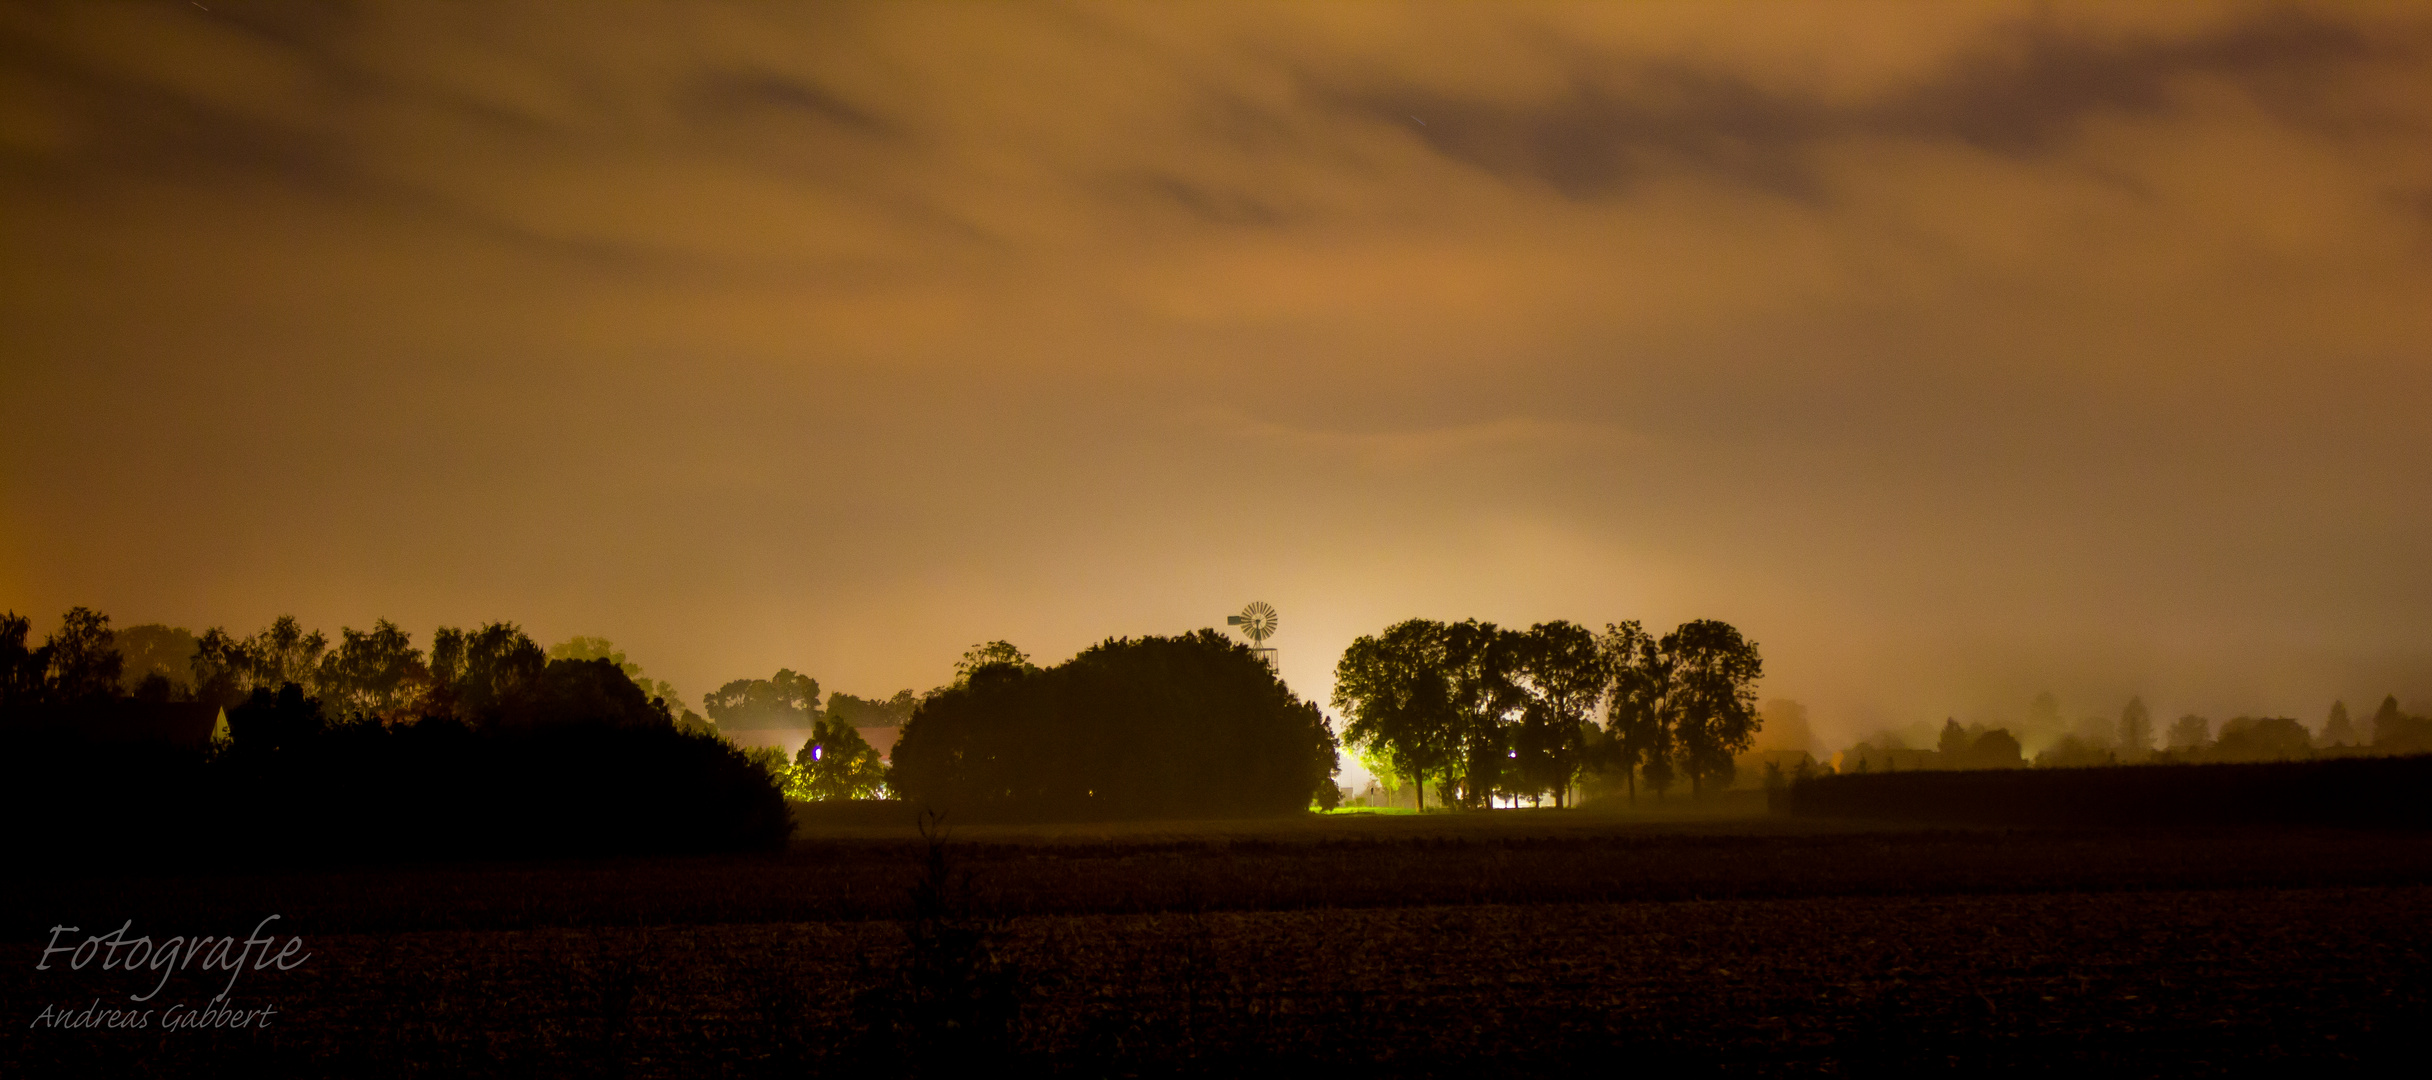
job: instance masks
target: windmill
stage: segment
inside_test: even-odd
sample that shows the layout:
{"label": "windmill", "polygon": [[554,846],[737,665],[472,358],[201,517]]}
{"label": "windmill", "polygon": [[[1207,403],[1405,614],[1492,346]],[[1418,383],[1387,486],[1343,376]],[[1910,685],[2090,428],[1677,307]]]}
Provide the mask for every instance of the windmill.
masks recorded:
{"label": "windmill", "polygon": [[1261,600],[1248,605],[1240,614],[1227,617],[1227,625],[1238,628],[1250,640],[1253,652],[1273,670],[1278,666],[1277,650],[1263,646],[1263,642],[1275,633],[1278,627],[1278,615],[1273,607]]}

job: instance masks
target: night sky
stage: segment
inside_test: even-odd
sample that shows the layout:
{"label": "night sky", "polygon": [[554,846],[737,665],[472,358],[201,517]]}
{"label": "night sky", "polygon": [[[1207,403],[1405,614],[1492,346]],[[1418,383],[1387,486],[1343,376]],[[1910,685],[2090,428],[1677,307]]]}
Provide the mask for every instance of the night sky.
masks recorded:
{"label": "night sky", "polygon": [[1321,702],[1344,644],[1399,619],[1732,621],[1765,650],[1764,695],[1805,701],[1828,743],[1919,720],[2004,721],[2048,688],[2074,719],[2143,696],[2156,715],[2289,714],[2318,727],[2333,698],[2432,707],[2432,12],[2409,5],[934,5],[176,3],[0,5],[0,601],[50,630],[65,607],[244,634],[289,611],[320,628],[520,621],[540,641],[603,634],[689,695],[786,665],[864,696],[938,684],[971,643],[1006,637],[1049,663],[1109,635],[1183,632],[1268,600],[1288,682]]}

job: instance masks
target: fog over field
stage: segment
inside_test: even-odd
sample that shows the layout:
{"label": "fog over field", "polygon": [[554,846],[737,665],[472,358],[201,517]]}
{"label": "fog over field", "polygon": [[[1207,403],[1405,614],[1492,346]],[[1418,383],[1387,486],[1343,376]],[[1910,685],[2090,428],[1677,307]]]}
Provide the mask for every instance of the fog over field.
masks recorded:
{"label": "fog over field", "polygon": [[1729,621],[1764,649],[1763,696],[1805,703],[1822,750],[1916,723],[2015,724],[2049,690],[2071,722],[2141,697],[2156,716],[2290,715],[2318,728],[2330,704],[2432,706],[2432,24],[2420,5],[1021,5],[339,6],[232,2],[0,6],[0,607],[48,619],[79,603],[134,623],[253,629],[286,612],[331,631],[389,617],[415,633],[512,617],[543,642],[600,634],[689,694],[787,667],[858,695],[939,685],[971,644],[1004,638],[1050,664],[1110,635],[1185,632],[1264,599],[1282,612],[1281,670],[1302,698],[1325,703],[1343,647],[1400,619]]}

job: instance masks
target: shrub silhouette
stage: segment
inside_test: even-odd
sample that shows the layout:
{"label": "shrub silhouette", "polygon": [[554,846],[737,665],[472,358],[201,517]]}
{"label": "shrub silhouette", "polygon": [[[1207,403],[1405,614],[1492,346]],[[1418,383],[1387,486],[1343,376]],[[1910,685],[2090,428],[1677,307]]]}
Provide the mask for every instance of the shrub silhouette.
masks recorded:
{"label": "shrub silhouette", "polygon": [[963,684],[936,692],[919,706],[893,753],[892,787],[909,803],[950,811],[961,821],[982,818],[1081,819],[1276,815],[1303,811],[1334,770],[1335,740],[1315,707],[1297,699],[1249,649],[1203,630],[1183,636],[1109,640],[1050,670],[1038,671],[1000,662],[979,667]]}
{"label": "shrub silhouette", "polygon": [[2220,735],[2205,756],[2211,760],[2225,762],[2299,760],[2312,757],[2312,739],[2306,729],[2294,719],[2283,717],[2268,717],[2259,719],[2238,718],[2225,723]]}

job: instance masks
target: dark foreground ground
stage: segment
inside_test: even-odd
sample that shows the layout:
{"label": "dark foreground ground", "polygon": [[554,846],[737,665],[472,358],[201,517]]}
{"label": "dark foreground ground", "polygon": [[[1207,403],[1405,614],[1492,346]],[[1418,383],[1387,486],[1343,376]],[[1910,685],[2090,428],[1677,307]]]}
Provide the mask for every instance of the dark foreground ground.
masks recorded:
{"label": "dark foreground ground", "polygon": [[[1382,1063],[1394,1075],[1540,1075],[1558,1065],[1758,1072],[2088,1068],[2141,1074],[2366,1069],[2409,1058],[2432,1008],[2432,834],[2352,830],[1962,831],[1726,820],[1618,818],[1574,811],[1308,822],[957,830],[940,879],[907,829],[829,830],[782,856],[21,880],[7,886],[0,1075],[619,1075],[1154,1074]],[[182,972],[150,1003],[130,1004],[158,975],[35,969],[52,924],[105,932],[133,918],[133,935],[243,934],[272,912],[313,954],[296,969],[243,972],[230,1003],[280,1010],[264,1030],[55,1030],[28,1025],[46,1007],[203,1007],[227,976]],[[912,898],[926,879],[935,901],[921,915]]]}

